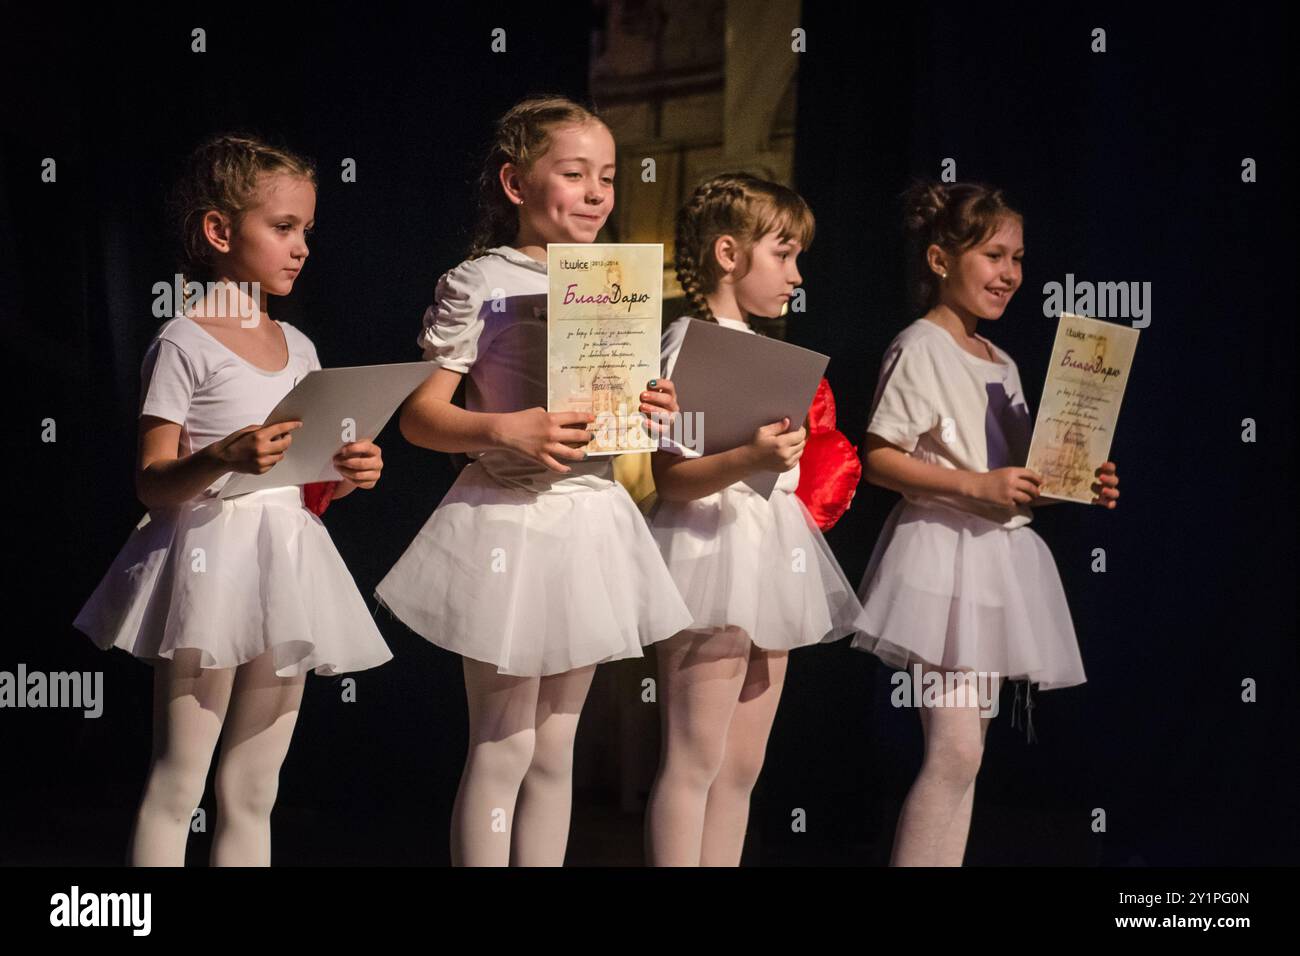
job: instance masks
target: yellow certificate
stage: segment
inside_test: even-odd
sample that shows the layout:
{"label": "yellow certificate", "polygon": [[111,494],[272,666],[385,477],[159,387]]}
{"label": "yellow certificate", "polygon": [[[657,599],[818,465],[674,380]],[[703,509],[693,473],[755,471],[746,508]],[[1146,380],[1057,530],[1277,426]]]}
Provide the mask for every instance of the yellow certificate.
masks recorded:
{"label": "yellow certificate", "polygon": [[1088,503],[1096,497],[1090,487],[1097,481],[1095,472],[1108,458],[1118,415],[1140,332],[1136,329],[1064,312],[1060,318],[1026,465],[1044,478],[1039,492],[1045,497]]}
{"label": "yellow certificate", "polygon": [[596,415],[593,441],[585,448],[590,456],[652,451],[655,443],[647,430],[639,396],[650,379],[659,377],[662,311],[663,244],[548,244],[548,412],[581,411]]}

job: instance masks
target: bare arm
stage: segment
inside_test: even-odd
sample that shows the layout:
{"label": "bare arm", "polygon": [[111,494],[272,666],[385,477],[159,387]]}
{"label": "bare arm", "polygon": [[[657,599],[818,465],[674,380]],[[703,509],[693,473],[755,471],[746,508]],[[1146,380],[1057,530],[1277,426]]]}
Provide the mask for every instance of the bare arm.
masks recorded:
{"label": "bare arm", "polygon": [[874,433],[868,433],[866,437],[864,459],[864,477],[873,484],[904,494],[926,493],[948,495],[976,501],[973,486],[974,472],[950,469],[918,460]]}
{"label": "bare arm", "polygon": [[158,417],[145,415],[140,417],[138,453],[135,481],[138,499],[149,509],[173,506],[199,496],[212,482],[228,472],[236,471],[253,474],[263,474],[280,460],[292,441],[292,432],[302,426],[299,420],[267,426],[249,425],[189,455],[178,456],[181,425]]}
{"label": "bare arm", "polygon": [[147,509],[171,506],[198,496],[207,487],[230,469],[206,449],[183,457],[177,455],[182,425],[153,416],[141,416],[139,423],[138,453],[135,480],[137,497]]}
{"label": "bare arm", "polygon": [[787,472],[796,466],[806,445],[807,430],[803,427],[787,432],[783,430],[790,425],[789,418],[757,428],[750,443],[727,451],[696,458],[688,458],[663,451],[655,452],[652,457],[652,471],[658,496],[666,500],[695,500],[717,492],[758,471]]}
{"label": "bare arm", "polygon": [[1037,499],[1040,479],[1034,472],[1026,468],[1008,467],[982,472],[946,468],[918,460],[874,433],[867,433],[863,475],[872,483],[905,494],[928,493],[955,497],[971,502],[1005,508],[1010,516],[1017,505],[1030,505]]}
{"label": "bare arm", "polygon": [[721,453],[695,458],[690,458],[664,451],[657,451],[652,454],[651,465],[657,496],[667,500],[692,500],[705,497],[742,480],[755,471],[751,446],[745,445]]}
{"label": "bare arm", "polygon": [[399,428],[406,441],[418,446],[444,452],[460,452],[483,451],[498,447],[497,427],[503,414],[469,412],[452,404],[452,399],[463,376],[458,372],[436,366],[428,379],[407,398],[400,411]]}
{"label": "bare arm", "polygon": [[508,449],[530,457],[554,471],[565,473],[573,470],[561,460],[583,461],[587,454],[579,447],[591,442],[593,434],[581,426],[594,420],[594,415],[578,412],[549,413],[538,407],[510,413],[489,413],[471,412],[453,405],[451,400],[463,375],[458,372],[439,368],[403,403],[398,426],[406,439],[417,446],[445,452],[466,452]]}

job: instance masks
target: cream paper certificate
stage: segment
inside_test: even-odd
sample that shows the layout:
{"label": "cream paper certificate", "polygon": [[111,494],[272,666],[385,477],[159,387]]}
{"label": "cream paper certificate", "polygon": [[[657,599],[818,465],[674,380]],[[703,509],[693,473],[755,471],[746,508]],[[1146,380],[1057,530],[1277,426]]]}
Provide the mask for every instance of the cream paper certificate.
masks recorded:
{"label": "cream paper certificate", "polygon": [[649,380],[659,376],[662,305],[663,244],[548,244],[548,412],[581,411],[594,414],[593,441],[585,447],[590,456],[652,451],[656,444],[647,430],[639,396]]}
{"label": "cream paper certificate", "polygon": [[1067,313],[1061,314],[1026,466],[1044,477],[1039,491],[1044,497],[1088,503],[1096,497],[1090,488],[1097,480],[1094,473],[1108,458],[1121,403],[1139,336],[1138,329]]}

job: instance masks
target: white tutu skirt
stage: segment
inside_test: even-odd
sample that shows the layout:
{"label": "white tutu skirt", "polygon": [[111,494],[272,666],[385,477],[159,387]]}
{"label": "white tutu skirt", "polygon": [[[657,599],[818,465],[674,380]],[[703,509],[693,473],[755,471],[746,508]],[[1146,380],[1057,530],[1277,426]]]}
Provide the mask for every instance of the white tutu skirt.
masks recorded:
{"label": "white tutu skirt", "polygon": [[428,641],[464,657],[495,665],[498,673],[516,676],[546,676],[601,662],[643,656],[642,646],[667,638],[690,624],[690,617],[634,503],[621,485],[585,486],[539,493],[498,484],[476,463],[468,465],[399,560],[376,588],[375,595],[395,616]]}
{"label": "white tutu skirt", "polygon": [[769,650],[784,650],[845,637],[863,624],[861,604],[811,515],[794,492],[777,489],[768,500],[741,484],[694,501],[657,500],[647,516],[654,537],[693,618],[692,629],[736,627],[745,631],[756,646]]}
{"label": "white tutu skirt", "polygon": [[322,521],[304,507],[301,487],[266,489],[233,499],[201,498],[176,507],[151,510],[134,529],[121,552],[73,623],[101,648],[117,647],[145,659],[172,658],[178,649],[199,649],[203,668],[232,668],[271,652],[277,676],[286,677],[313,671],[323,676],[362,670],[387,662],[392,656]]}
{"label": "white tutu skirt", "polygon": [[1051,552],[1039,536],[1027,526],[1009,530],[987,519],[941,506],[923,506],[903,500],[891,512],[874,549],[860,590],[867,624],[852,644],[901,669],[920,662],[944,670],[969,670],[997,674],[1005,680],[1027,680],[1043,690],[1079,685],[1086,679],[1067,602]]}

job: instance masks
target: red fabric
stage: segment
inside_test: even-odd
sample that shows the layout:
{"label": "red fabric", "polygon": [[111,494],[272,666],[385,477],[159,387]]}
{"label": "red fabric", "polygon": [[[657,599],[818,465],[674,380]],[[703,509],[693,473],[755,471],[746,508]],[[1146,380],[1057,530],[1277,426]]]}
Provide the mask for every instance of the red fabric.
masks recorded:
{"label": "red fabric", "polygon": [[324,513],[332,499],[333,492],[338,484],[337,480],[304,484],[303,489],[304,503],[308,510],[318,516]]}
{"label": "red fabric", "polygon": [[822,378],[809,413],[808,438],[800,463],[800,480],[795,493],[810,511],[820,530],[829,530],[848,508],[861,477],[862,466],[857,450],[835,426],[836,415],[833,395],[827,380]]}

